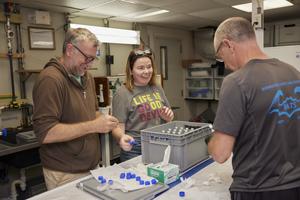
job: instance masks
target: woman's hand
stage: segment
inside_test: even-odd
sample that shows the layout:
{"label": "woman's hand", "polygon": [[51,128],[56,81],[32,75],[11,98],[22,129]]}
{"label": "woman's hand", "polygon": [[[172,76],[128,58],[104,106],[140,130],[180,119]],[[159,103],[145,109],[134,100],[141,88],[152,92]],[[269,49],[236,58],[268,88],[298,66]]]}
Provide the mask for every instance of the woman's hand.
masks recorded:
{"label": "woman's hand", "polygon": [[129,142],[134,141],[134,138],[129,135],[125,134],[120,138],[119,143],[120,147],[125,151],[130,151],[132,148],[132,144]]}
{"label": "woman's hand", "polygon": [[162,107],[160,114],[160,117],[167,122],[169,122],[173,120],[174,116],[174,114],[171,108],[164,106],[163,105],[163,109]]}

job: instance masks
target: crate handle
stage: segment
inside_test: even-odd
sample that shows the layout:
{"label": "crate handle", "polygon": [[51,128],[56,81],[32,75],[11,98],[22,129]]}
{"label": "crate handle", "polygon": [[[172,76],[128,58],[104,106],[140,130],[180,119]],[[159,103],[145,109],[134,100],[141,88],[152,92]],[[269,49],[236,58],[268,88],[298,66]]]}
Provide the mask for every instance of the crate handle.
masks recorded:
{"label": "crate handle", "polygon": [[[155,137],[151,137],[149,141],[149,143],[155,144],[168,145],[170,144],[170,140],[167,138]],[[160,141],[163,139],[166,139],[164,141]]]}
{"label": "crate handle", "polygon": [[288,24],[284,25],[285,28],[290,27],[295,27],[295,24]]}

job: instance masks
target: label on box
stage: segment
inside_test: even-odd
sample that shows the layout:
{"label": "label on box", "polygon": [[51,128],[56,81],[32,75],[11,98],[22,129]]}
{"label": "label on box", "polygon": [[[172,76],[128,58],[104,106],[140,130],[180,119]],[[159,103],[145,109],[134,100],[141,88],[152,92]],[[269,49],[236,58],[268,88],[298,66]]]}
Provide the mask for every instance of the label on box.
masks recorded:
{"label": "label on box", "polygon": [[179,177],[179,167],[178,165],[170,164],[170,163],[167,165],[162,167],[160,162],[159,164],[152,165],[147,167],[147,175],[155,178],[160,182],[164,184],[168,184],[173,182],[177,180]]}

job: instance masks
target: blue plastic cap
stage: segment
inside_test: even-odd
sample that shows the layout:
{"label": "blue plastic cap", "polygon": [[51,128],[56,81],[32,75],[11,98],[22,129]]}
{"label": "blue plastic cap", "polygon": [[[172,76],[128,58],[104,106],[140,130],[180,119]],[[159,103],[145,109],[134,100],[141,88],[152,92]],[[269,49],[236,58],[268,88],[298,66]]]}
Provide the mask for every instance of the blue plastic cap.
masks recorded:
{"label": "blue plastic cap", "polygon": [[137,145],[137,142],[135,140],[131,140],[130,142],[129,140],[129,144],[133,146],[133,145]]}
{"label": "blue plastic cap", "polygon": [[106,179],[104,177],[101,181],[102,184],[105,184],[106,183]]}
{"label": "blue plastic cap", "polygon": [[145,185],[147,186],[150,185],[150,181],[145,181]]}
{"label": "blue plastic cap", "polygon": [[185,192],[184,191],[180,191],[179,194],[180,197],[184,197],[185,196]]}
{"label": "blue plastic cap", "polygon": [[136,174],[132,173],[131,176],[131,177],[133,180],[136,176]]}
{"label": "blue plastic cap", "polygon": [[140,181],[141,179],[141,177],[140,176],[136,176],[135,180],[136,178],[136,181]]}
{"label": "blue plastic cap", "polygon": [[139,181],[140,185],[144,185],[145,181],[144,183],[144,180],[141,180]]}
{"label": "blue plastic cap", "polygon": [[131,179],[131,175],[132,176],[130,172],[129,171],[126,175],[126,179],[129,179],[127,180]]}
{"label": "blue plastic cap", "polygon": [[156,179],[152,179],[151,181],[152,185],[153,185],[157,184],[157,180]]}
{"label": "blue plastic cap", "polygon": [[121,173],[120,175],[120,179],[124,179],[125,177],[125,173]]}
{"label": "blue plastic cap", "polygon": [[113,185],[113,180],[108,180],[108,184],[111,185]]}
{"label": "blue plastic cap", "polygon": [[105,178],[102,176],[98,176],[98,180],[101,181]]}

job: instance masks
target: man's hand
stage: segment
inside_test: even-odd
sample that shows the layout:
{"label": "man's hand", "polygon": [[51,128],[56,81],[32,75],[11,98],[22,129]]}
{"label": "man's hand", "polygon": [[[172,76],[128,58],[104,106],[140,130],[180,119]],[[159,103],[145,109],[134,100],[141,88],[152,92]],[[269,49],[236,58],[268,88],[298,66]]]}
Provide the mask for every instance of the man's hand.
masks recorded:
{"label": "man's hand", "polygon": [[174,117],[174,114],[172,110],[170,110],[172,109],[165,106],[163,106],[162,110],[161,108],[160,116],[162,119],[168,122],[172,121]]}
{"label": "man's hand", "polygon": [[130,151],[132,148],[132,144],[131,146],[130,141],[134,141],[134,138],[129,135],[123,134],[119,141],[119,143],[120,147],[125,151]]}
{"label": "man's hand", "polygon": [[118,120],[114,117],[110,115],[101,115],[95,119],[93,125],[95,128],[96,132],[103,133],[107,133],[118,126]]}

